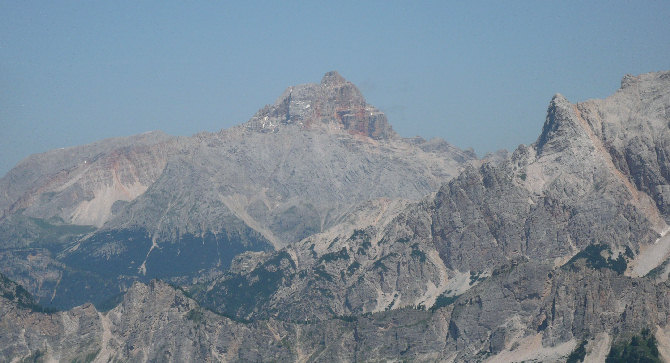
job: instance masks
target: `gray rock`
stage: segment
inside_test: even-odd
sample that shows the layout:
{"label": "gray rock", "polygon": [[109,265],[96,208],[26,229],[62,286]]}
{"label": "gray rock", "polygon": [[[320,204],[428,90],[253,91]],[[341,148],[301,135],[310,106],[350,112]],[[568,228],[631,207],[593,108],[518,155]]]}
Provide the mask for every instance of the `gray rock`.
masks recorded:
{"label": "gray rock", "polygon": [[247,122],[245,126],[255,131],[268,132],[275,132],[283,125],[296,125],[304,129],[337,128],[345,130],[354,135],[364,135],[376,139],[386,139],[398,137],[388,122],[386,116],[379,110],[372,106],[367,104],[363,96],[356,86],[346,80],[335,71],[324,74],[320,84],[305,84],[288,88],[273,105],[269,105],[262,109]]}
{"label": "gray rock", "polygon": [[[2,267],[1,271],[22,282],[43,302],[53,302],[69,308],[88,300],[59,300],[80,295],[59,293],[66,266],[83,272],[86,281],[99,280],[94,286],[127,286],[126,280],[160,278],[183,284],[221,275],[236,255],[243,252],[278,249],[331,227],[356,204],[382,197],[420,199],[457,174],[463,164],[476,158],[472,152],[463,152],[443,141],[407,140],[396,135],[381,112],[368,104],[355,86],[332,71],[318,84],[291,87],[273,106],[266,107],[243,125],[219,132],[175,138],[156,133],[103,141],[90,145],[32,156],[7,174],[0,182],[0,232],[4,248],[39,248],[40,259],[54,260],[65,266],[38,281],[19,266],[32,264],[30,259]],[[256,127],[267,116],[274,127]],[[78,224],[94,225],[95,229],[76,229]],[[105,297],[99,296],[92,301],[98,302]]]}
{"label": "gray rock", "polygon": [[[670,77],[664,72],[625,78],[621,89],[609,99],[574,105],[558,94],[551,100],[543,130],[534,144],[469,165],[458,175],[419,201],[411,194],[433,184],[414,175],[437,175],[424,169],[426,165],[441,165],[428,154],[450,150],[439,142],[385,138],[370,131],[368,122],[350,113],[365,106],[352,88],[335,74],[328,74],[320,85],[297,86],[254,117],[249,124],[217,134],[175,141],[181,152],[167,161],[165,171],[146,193],[129,203],[100,231],[65,254],[113,256],[134,251],[128,242],[87,250],[86,241],[96,241],[100,234],[142,227],[149,237],[143,248],[164,256],[175,236],[200,235],[206,231],[237,231],[240,240],[256,231],[259,236],[302,236],[299,231],[319,231],[291,244],[276,243],[277,251],[247,252],[232,259],[232,268],[222,275],[208,275],[190,290],[199,303],[164,282],[134,283],[119,305],[104,313],[88,305],[49,315],[22,306],[13,283],[0,284],[6,291],[0,299],[0,359],[32,359],[41,354],[48,358],[74,360],[90,354],[97,359],[181,361],[185,360],[370,361],[393,360],[438,361],[563,361],[580,341],[587,340],[590,355],[601,345],[601,358],[611,343],[650,327],[665,350],[670,341],[665,334],[670,310],[669,282],[633,274],[630,267],[651,251],[664,254],[667,212],[666,154]],[[328,145],[348,156],[345,178],[325,178],[332,181],[327,187],[318,183],[334,170],[319,166],[326,158],[315,145]],[[305,112],[326,99],[346,111],[341,114]],[[407,200],[380,198],[398,182]],[[235,152],[224,151],[228,140],[240,140]],[[363,127],[371,138],[350,137]],[[425,165],[413,170],[410,154]],[[277,134],[290,145],[270,141]],[[400,170],[413,171],[402,180]],[[203,306],[233,318],[218,315]]]}

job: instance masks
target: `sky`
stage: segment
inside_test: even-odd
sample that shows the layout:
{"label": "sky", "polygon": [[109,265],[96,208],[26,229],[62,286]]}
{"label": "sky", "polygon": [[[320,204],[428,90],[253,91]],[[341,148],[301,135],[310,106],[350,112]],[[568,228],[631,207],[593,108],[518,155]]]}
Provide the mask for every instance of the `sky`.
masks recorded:
{"label": "sky", "polygon": [[541,130],[550,98],[559,92],[573,102],[606,97],[617,90],[622,76],[670,69],[670,1],[331,1],[88,1],[0,1],[0,177],[29,154],[159,129],[171,135],[189,135],[203,131],[217,131],[245,122],[260,108],[275,101],[287,86],[319,81],[325,72],[335,70],[359,87],[370,103],[385,112],[394,129],[402,136],[440,137],[461,148],[473,147],[479,155],[534,142]]}

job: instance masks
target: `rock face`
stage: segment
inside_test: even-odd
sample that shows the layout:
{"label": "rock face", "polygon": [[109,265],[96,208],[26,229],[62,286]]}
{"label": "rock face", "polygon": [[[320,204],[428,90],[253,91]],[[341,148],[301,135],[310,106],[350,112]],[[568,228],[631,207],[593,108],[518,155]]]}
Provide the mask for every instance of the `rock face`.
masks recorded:
{"label": "rock face", "polygon": [[[520,261],[495,270],[491,276],[447,305],[428,311],[404,308],[364,315],[297,323],[273,319],[248,322],[232,320],[203,308],[180,291],[159,281],[134,284],[119,303],[109,311],[99,311],[89,304],[64,312],[40,313],[0,295],[0,326],[4,329],[0,341],[0,360],[33,359],[68,361],[75,360],[105,362],[110,360],[135,361],[267,361],[362,361],[400,359],[416,361],[564,361],[580,340],[587,340],[587,358],[595,359],[604,340],[607,351],[613,336],[645,327],[666,326],[669,299],[667,283],[655,284],[647,279],[623,277],[608,270],[599,271],[581,267],[555,269],[553,265]],[[667,328],[656,328],[656,335],[660,340],[668,333]]]}
{"label": "rock face", "polygon": [[[278,249],[333,226],[339,218],[361,203],[378,198],[402,198],[418,200],[457,174],[465,163],[475,160],[474,153],[461,151],[442,140],[404,139],[394,133],[382,112],[369,105],[355,86],[335,72],[325,74],[322,83],[290,87],[275,105],[264,108],[245,124],[218,132],[175,138],[156,132],[31,156],[0,180],[0,238],[4,241],[0,257],[4,264],[0,270],[21,283],[44,303],[51,306],[70,307],[89,301],[99,302],[129,287],[134,280],[148,281],[155,277],[183,284],[206,279],[225,271],[235,256],[246,251],[258,252]],[[72,291],[78,285],[89,286],[86,293]]]}
{"label": "rock face", "polygon": [[393,131],[384,114],[373,106],[367,104],[363,96],[354,84],[346,80],[335,71],[325,74],[320,84],[306,84],[288,88],[277,101],[274,105],[269,105],[262,109],[245,125],[250,129],[266,132],[274,132],[282,125],[295,125],[305,128],[338,128],[346,130],[350,133],[367,136],[377,140],[384,139],[397,138],[397,134]]}
{"label": "rock face", "polygon": [[[129,286],[128,292],[109,301],[105,313],[88,304],[48,315],[11,281],[0,280],[1,359],[176,361],[268,361],[563,361],[583,343],[586,361],[604,361],[612,345],[648,328],[659,342],[660,359],[670,360],[670,238],[664,192],[670,103],[670,71],[623,78],[622,88],[608,99],[572,104],[559,94],[551,100],[542,132],[535,143],[464,167],[461,172],[421,198],[384,197],[382,191],[399,182],[403,190],[419,190],[421,169],[404,164],[414,175],[385,184],[386,176],[401,173],[375,152],[401,158],[409,149],[422,165],[441,165],[430,156],[452,150],[447,143],[377,136],[353,132],[333,113],[312,113],[311,108],[327,99],[351,111],[362,106],[354,101],[356,92],[335,74],[327,74],[321,85],[297,86],[241,127],[213,135],[203,135],[195,147],[187,139],[174,141],[182,152],[167,162],[165,170],[146,192],[119,210],[100,231],[76,230],[12,214],[14,229],[50,230],[59,240],[77,241],[55,258],[32,253],[19,260],[5,256],[2,265],[17,269],[30,259],[33,272],[53,273],[58,263],[77,271],[96,271],[95,278]],[[234,174],[247,184],[233,184],[217,170],[235,170],[231,164],[211,164],[202,160],[229,160],[212,156],[237,137],[257,145],[279,134],[284,141],[298,134],[306,147],[313,152],[300,154],[307,168],[291,161],[290,150],[267,178],[261,163],[243,153],[250,172]],[[340,145],[351,158],[346,164],[350,179],[318,187],[319,176],[329,175],[307,156],[318,152],[312,145]],[[291,200],[291,233],[310,224],[309,216],[319,215],[320,226],[291,244],[276,243],[287,229],[272,224],[273,208]],[[143,271],[147,278],[167,264],[189,280],[179,280],[188,293],[159,281],[135,282],[133,276],[104,277],[101,271]],[[217,260],[222,246],[237,240],[244,247],[229,257],[230,269],[208,269],[214,262],[200,256],[179,260],[197,240]],[[357,186],[356,204],[339,188]],[[365,176],[355,180],[359,166],[361,175],[381,175],[368,185]],[[74,293],[75,287],[64,278],[58,283]],[[265,185],[268,190],[245,189],[243,185]],[[114,235],[135,228],[145,234]],[[227,221],[220,230],[208,227],[221,220]],[[360,165],[359,153],[375,162]],[[14,243],[31,246],[31,237]],[[386,167],[383,173],[373,167],[381,163]],[[137,243],[145,253],[132,252]]]}
{"label": "rock face", "polygon": [[[286,361],[365,361],[387,357],[401,356],[407,359],[422,360],[439,357],[444,344],[441,337],[447,332],[442,315],[410,310],[399,314],[393,313],[361,318],[357,321],[330,320],[317,324],[295,324],[272,320],[249,323],[230,320],[205,309],[179,291],[161,282],[152,282],[147,285],[136,283],[117,306],[107,312],[99,312],[90,304],[65,312],[46,314],[34,312],[24,308],[17,308],[4,298],[0,297],[1,324],[4,333],[0,338],[0,360],[10,360],[14,358],[30,360],[87,361],[104,362],[111,361],[265,361],[269,360]],[[414,346],[410,343],[416,339],[425,339],[425,344]]]}
{"label": "rock face", "polygon": [[[342,220],[336,228],[306,239],[268,257],[275,265],[261,263],[245,274],[231,273],[206,288],[201,300],[214,309],[243,318],[323,319],[338,315],[359,314],[403,307],[422,306],[431,307],[440,296],[451,298],[474,286],[479,279],[490,275],[497,266],[521,258],[561,265],[589,246],[604,245],[613,261],[620,259],[624,265],[640,265],[642,251],[658,250],[664,245],[655,242],[667,229],[664,214],[658,210],[652,198],[632,182],[633,177],[619,170],[607,148],[585,120],[579,109],[586,106],[572,104],[559,94],[551,100],[542,133],[533,145],[520,147],[506,160],[467,167],[461,174],[419,203],[404,204],[383,202]],[[247,293],[257,291],[256,283],[276,270],[280,272],[247,300],[235,300],[239,286],[244,286]],[[641,120],[659,120],[668,117],[657,106],[638,110]],[[649,82],[665,82],[665,87],[656,87],[663,96],[670,86],[663,73],[647,78]],[[319,303],[303,304],[305,295]],[[605,120],[612,119],[605,110],[600,115]],[[636,133],[640,129],[630,126]]]}
{"label": "rock face", "polygon": [[623,77],[621,89],[615,94],[604,100],[591,100],[578,105],[577,110],[592,130],[594,135],[601,140],[603,147],[610,153],[613,163],[638,189],[653,198],[661,213],[666,217],[669,213],[668,205],[670,178],[668,164],[670,129],[668,124],[670,95],[667,85],[670,80],[670,72]]}
{"label": "rock face", "polygon": [[171,151],[174,138],[159,132],[152,132],[125,138],[109,139],[88,145],[56,150],[28,157],[7,173],[0,181],[0,221],[19,212],[24,215],[44,219],[56,218],[70,224],[102,226],[113,214],[115,202],[131,201],[141,194],[160,176],[167,161],[167,156]]}
{"label": "rock face", "polygon": [[[530,347],[543,343],[559,349],[545,354],[568,354],[577,340],[598,338],[598,345],[618,334],[666,324],[665,302],[656,295],[667,293],[665,282],[656,286],[651,278],[632,280],[621,275],[641,276],[653,269],[663,282],[668,274],[667,214],[659,203],[634,181],[639,177],[620,167],[615,151],[594,128],[583,110],[602,107],[591,111],[614,129],[622,129],[617,117],[625,112],[615,106],[622,99],[633,99],[632,89],[624,87],[609,99],[574,105],[558,94],[552,99],[541,135],[533,145],[520,147],[507,159],[470,167],[420,203],[409,204],[381,202],[341,220],[339,226],[265,257],[246,270],[239,269],[196,291],[197,298],[213,309],[247,319],[277,318],[291,321],[318,320],[419,306],[428,308],[463,299],[479,290],[476,307],[487,302],[498,308],[503,297],[515,296],[502,316],[485,316],[471,311],[448,323],[457,347],[466,351],[513,356],[509,348],[516,343]],[[668,125],[668,72],[637,77],[638,88],[657,91],[646,96],[655,102],[641,101],[633,118],[627,118],[626,131],[619,138],[634,143],[645,135],[646,125]],[[509,264],[520,266],[519,282],[529,299],[521,299],[520,292],[494,294],[492,278]],[[654,137],[670,139],[666,129],[659,128]],[[638,286],[645,302],[633,302]],[[654,154],[647,171],[662,159]],[[590,311],[575,305],[589,300]],[[646,314],[653,314],[659,320],[643,321]],[[557,322],[557,310],[569,317]],[[592,296],[593,291],[605,290],[607,295]],[[634,107],[624,102],[623,109]],[[567,291],[566,286],[581,286]],[[654,141],[661,146],[668,141]],[[593,270],[606,269],[594,275]],[[619,148],[631,149],[623,143]]]}

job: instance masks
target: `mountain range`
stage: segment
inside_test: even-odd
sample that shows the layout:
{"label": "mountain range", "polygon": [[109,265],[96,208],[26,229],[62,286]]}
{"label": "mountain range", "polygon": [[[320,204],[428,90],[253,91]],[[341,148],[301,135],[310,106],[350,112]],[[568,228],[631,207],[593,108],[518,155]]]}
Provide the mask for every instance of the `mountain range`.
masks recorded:
{"label": "mountain range", "polygon": [[620,89],[609,98],[572,104],[558,93],[551,100],[537,141],[480,159],[470,150],[463,151],[439,139],[403,138],[395,133],[382,112],[367,103],[358,89],[335,72],[328,72],[319,83],[289,87],[274,104],[263,107],[247,123],[219,132],[177,138],[155,132],[29,156],[0,180],[0,312],[2,360],[117,361],[365,361],[398,360],[437,361],[602,361],[623,351],[628,341],[652,340],[658,359],[670,360],[670,233],[670,71],[623,77]]}
{"label": "mountain range", "polygon": [[45,305],[67,309],[88,301],[99,302],[126,290],[135,280],[146,281],[158,278],[181,284],[220,273],[227,268],[234,256],[246,251],[272,251],[329,228],[359,203],[381,197],[415,199],[436,190],[442,182],[456,175],[464,163],[476,159],[474,152],[464,152],[441,140],[405,139],[396,135],[382,113],[367,103],[356,87],[334,72],[326,74],[321,83],[290,87],[273,105],[264,107],[245,124],[217,133],[203,133],[188,137],[172,137],[156,132],[126,138],[106,140],[86,146],[57,150],[28,157],[0,180],[0,237],[7,242],[2,251],[3,272],[26,287]]}

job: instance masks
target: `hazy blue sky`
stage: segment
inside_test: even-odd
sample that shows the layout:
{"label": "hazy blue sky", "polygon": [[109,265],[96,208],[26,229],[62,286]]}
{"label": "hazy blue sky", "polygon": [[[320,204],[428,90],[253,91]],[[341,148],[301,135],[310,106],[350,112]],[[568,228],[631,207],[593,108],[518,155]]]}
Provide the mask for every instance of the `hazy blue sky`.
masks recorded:
{"label": "hazy blue sky", "polygon": [[245,121],[264,105],[273,102],[288,85],[319,81],[325,71],[336,70],[360,87],[370,103],[385,111],[395,129],[403,136],[441,137],[460,147],[473,147],[479,154],[534,141],[540,131],[548,102],[554,93],[560,92],[573,102],[608,96],[618,88],[623,75],[670,69],[670,1],[576,1],[406,2],[384,1],[323,2],[249,1],[192,2],[142,1],[0,1],[0,176],[28,154],[157,129],[176,135],[188,135],[201,131],[217,131]]}

